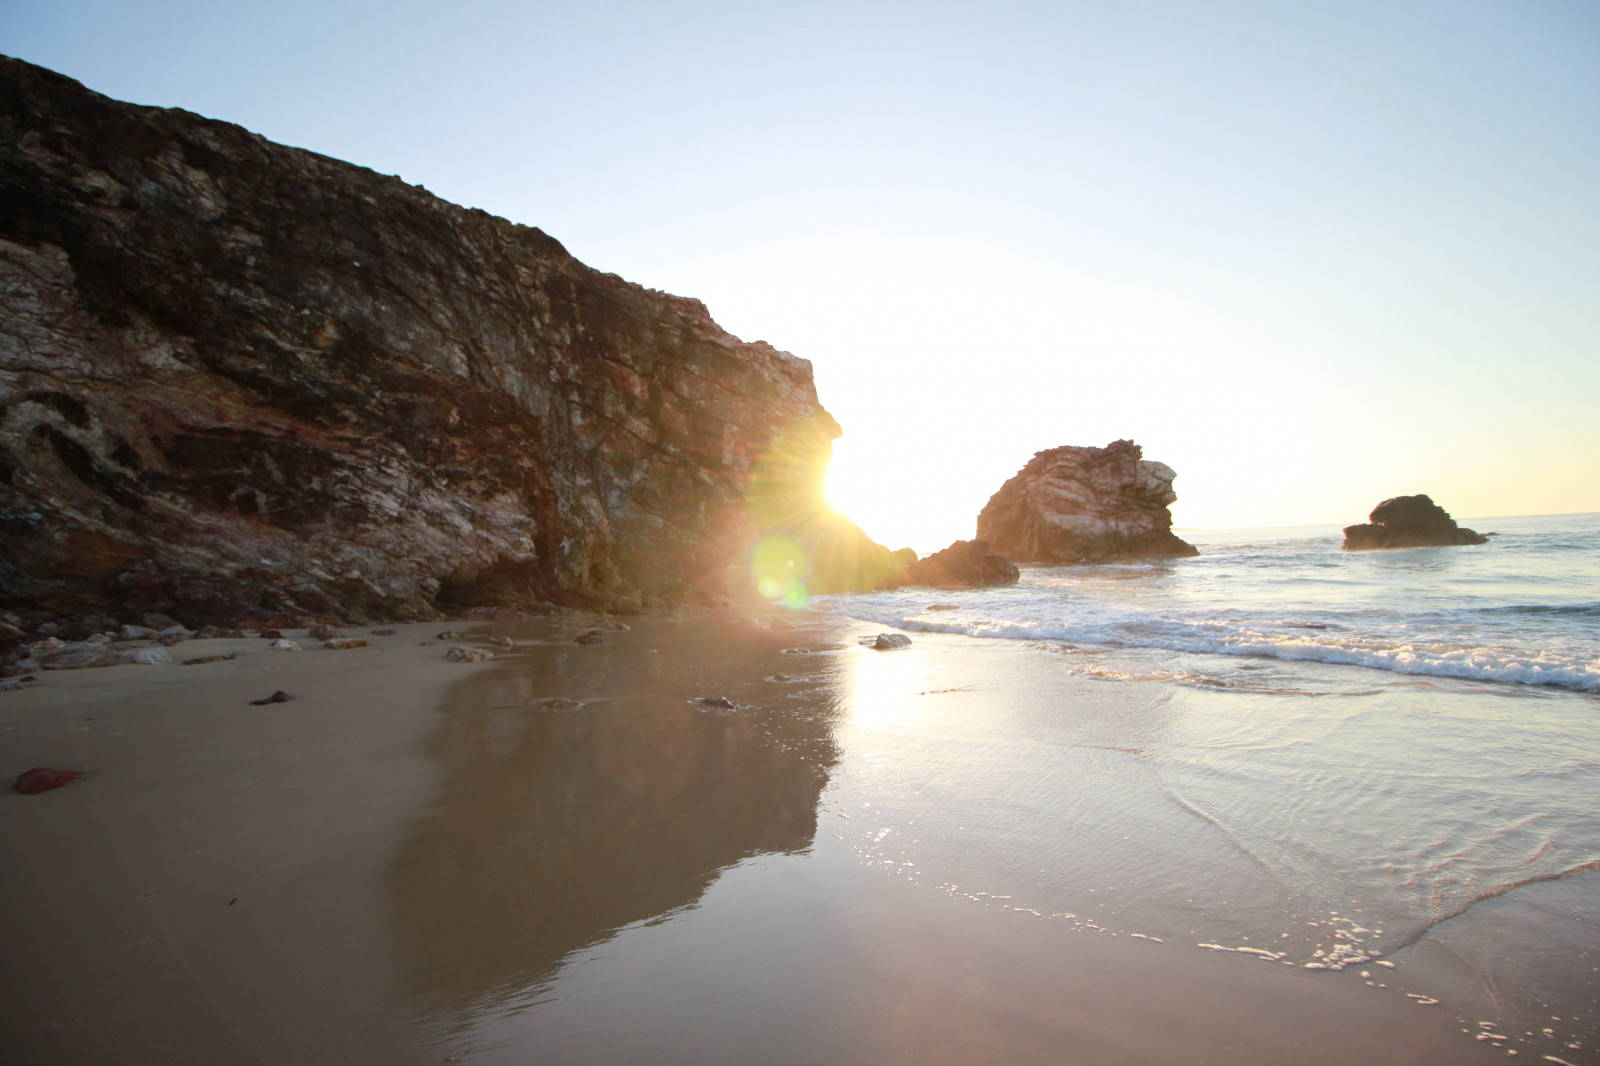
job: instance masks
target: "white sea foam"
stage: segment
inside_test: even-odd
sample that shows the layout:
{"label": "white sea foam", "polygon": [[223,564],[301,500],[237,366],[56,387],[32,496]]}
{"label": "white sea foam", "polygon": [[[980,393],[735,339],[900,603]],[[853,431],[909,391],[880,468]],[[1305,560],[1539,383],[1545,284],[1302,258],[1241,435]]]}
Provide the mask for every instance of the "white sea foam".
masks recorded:
{"label": "white sea foam", "polygon": [[815,607],[898,628],[990,638],[1064,642],[1358,666],[1396,673],[1600,692],[1600,516],[1563,516],[1556,519],[1508,521],[1506,534],[1483,547],[1344,554],[1332,537],[1264,535],[1254,541],[1222,537],[1222,543],[1202,544],[1200,559],[1090,567],[1025,569],[1022,582],[1013,588],[961,591],[919,589],[817,599]]}

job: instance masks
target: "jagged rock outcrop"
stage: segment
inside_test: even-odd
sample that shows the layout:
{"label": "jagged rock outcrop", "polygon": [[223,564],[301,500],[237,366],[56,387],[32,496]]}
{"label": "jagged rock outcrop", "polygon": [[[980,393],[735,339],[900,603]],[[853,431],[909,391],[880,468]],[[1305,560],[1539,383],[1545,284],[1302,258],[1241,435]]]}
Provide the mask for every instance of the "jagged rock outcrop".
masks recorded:
{"label": "jagged rock outcrop", "polygon": [[1458,525],[1445,510],[1433,502],[1429,496],[1421,494],[1384,499],[1369,515],[1369,523],[1345,527],[1343,549],[1352,551],[1415,547],[1470,545],[1486,543],[1486,536]]}
{"label": "jagged rock outcrop", "polygon": [[444,202],[398,178],[271,142],[229,123],[109,100],[60,75],[0,56],[0,604],[50,613],[160,611],[192,625],[295,616],[430,617],[438,608],[551,600],[606,607],[647,595],[721,589],[754,538],[776,528],[810,551],[810,591],[875,584],[895,569],[886,549],[827,515],[819,485],[838,427],[816,399],[809,363],[761,342],[745,343],[718,328],[700,302],[643,288],[582,265],[544,232]]}
{"label": "jagged rock outcrop", "polygon": [[1195,556],[1198,550],[1171,533],[1170,504],[1178,498],[1172,488],[1175,472],[1164,464],[1143,459],[1141,447],[1129,440],[1117,440],[1103,448],[1066,446],[1039,452],[994,494],[977,519],[977,534],[995,552],[1013,561],[1058,564],[1094,563],[1131,558]]}
{"label": "jagged rock outcrop", "polygon": [[1014,584],[1019,580],[1019,570],[1013,563],[989,550],[989,545],[984,540],[957,540],[945,549],[913,562],[901,571],[897,581],[902,585],[924,585],[940,587],[981,587]]}

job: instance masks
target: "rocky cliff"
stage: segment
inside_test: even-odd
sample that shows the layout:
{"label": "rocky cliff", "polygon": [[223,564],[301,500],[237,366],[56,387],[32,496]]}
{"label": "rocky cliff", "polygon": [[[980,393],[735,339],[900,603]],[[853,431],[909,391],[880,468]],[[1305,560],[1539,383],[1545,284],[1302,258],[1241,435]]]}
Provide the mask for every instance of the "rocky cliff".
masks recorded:
{"label": "rocky cliff", "polygon": [[989,500],[977,520],[977,534],[994,552],[1014,561],[1059,564],[1092,563],[1131,558],[1194,556],[1197,550],[1171,533],[1170,504],[1178,498],[1172,488],[1175,472],[1164,464],[1143,459],[1140,445],[1121,439],[1103,448],[1066,446],[1039,452]]}
{"label": "rocky cliff", "polygon": [[162,611],[191,624],[304,615],[427,617],[444,607],[541,600],[607,605],[721,588],[751,542],[772,529],[830,546],[809,563],[812,590],[868,584],[894,569],[886,551],[824,513],[819,485],[838,427],[816,399],[809,362],[722,331],[699,302],[643,288],[582,265],[544,232],[447,203],[397,178],[268,141],[241,128],[188,113],[117,103],[42,68],[0,57],[0,604],[58,613]]}
{"label": "rocky cliff", "polygon": [[1414,547],[1472,545],[1487,543],[1487,537],[1471,529],[1460,527],[1449,513],[1424,494],[1385,499],[1370,514],[1368,523],[1347,527],[1343,530],[1345,537],[1342,547],[1346,550],[1369,550]]}

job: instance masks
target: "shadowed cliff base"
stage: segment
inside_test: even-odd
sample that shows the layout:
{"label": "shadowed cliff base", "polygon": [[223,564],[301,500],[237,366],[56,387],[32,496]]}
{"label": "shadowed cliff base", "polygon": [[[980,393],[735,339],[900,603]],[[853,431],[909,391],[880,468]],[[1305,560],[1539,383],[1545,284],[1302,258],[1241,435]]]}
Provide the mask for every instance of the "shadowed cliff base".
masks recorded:
{"label": "shadowed cliff base", "polygon": [[839,428],[817,401],[808,361],[722,331],[698,301],[649,290],[580,264],[544,232],[447,203],[402,180],[298,149],[187,112],[117,103],[42,68],[0,56],[0,602],[55,614],[164,612],[187,624],[432,617],[441,609],[543,602],[624,610],[646,599],[726,592],[727,573],[768,532],[787,534],[806,548],[814,588],[871,587],[888,568],[886,551],[823,507],[819,484]]}

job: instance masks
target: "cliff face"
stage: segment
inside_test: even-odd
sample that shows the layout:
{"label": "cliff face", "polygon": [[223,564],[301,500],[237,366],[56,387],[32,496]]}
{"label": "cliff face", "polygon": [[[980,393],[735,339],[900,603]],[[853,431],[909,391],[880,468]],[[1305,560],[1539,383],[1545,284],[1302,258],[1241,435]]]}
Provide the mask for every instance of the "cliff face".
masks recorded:
{"label": "cliff face", "polygon": [[[446,203],[407,183],[190,114],[114,102],[41,68],[0,57],[0,603],[58,611],[164,611],[191,623],[294,614],[426,617],[438,607],[548,599],[604,605],[632,596],[718,589],[748,543],[775,522],[810,520],[837,426],[816,400],[809,362],[720,330],[699,302],[651,291],[586,267],[541,231]],[[874,560],[876,547],[849,526],[847,539]]]}
{"label": "cliff face", "polygon": [[1194,556],[1198,550],[1171,533],[1170,504],[1178,498],[1172,488],[1175,472],[1165,464],[1142,459],[1142,449],[1130,440],[1118,440],[1103,448],[1066,446],[1039,452],[989,500],[977,520],[977,534],[997,553],[1015,561],[1061,564],[1091,563],[1130,558]]}

